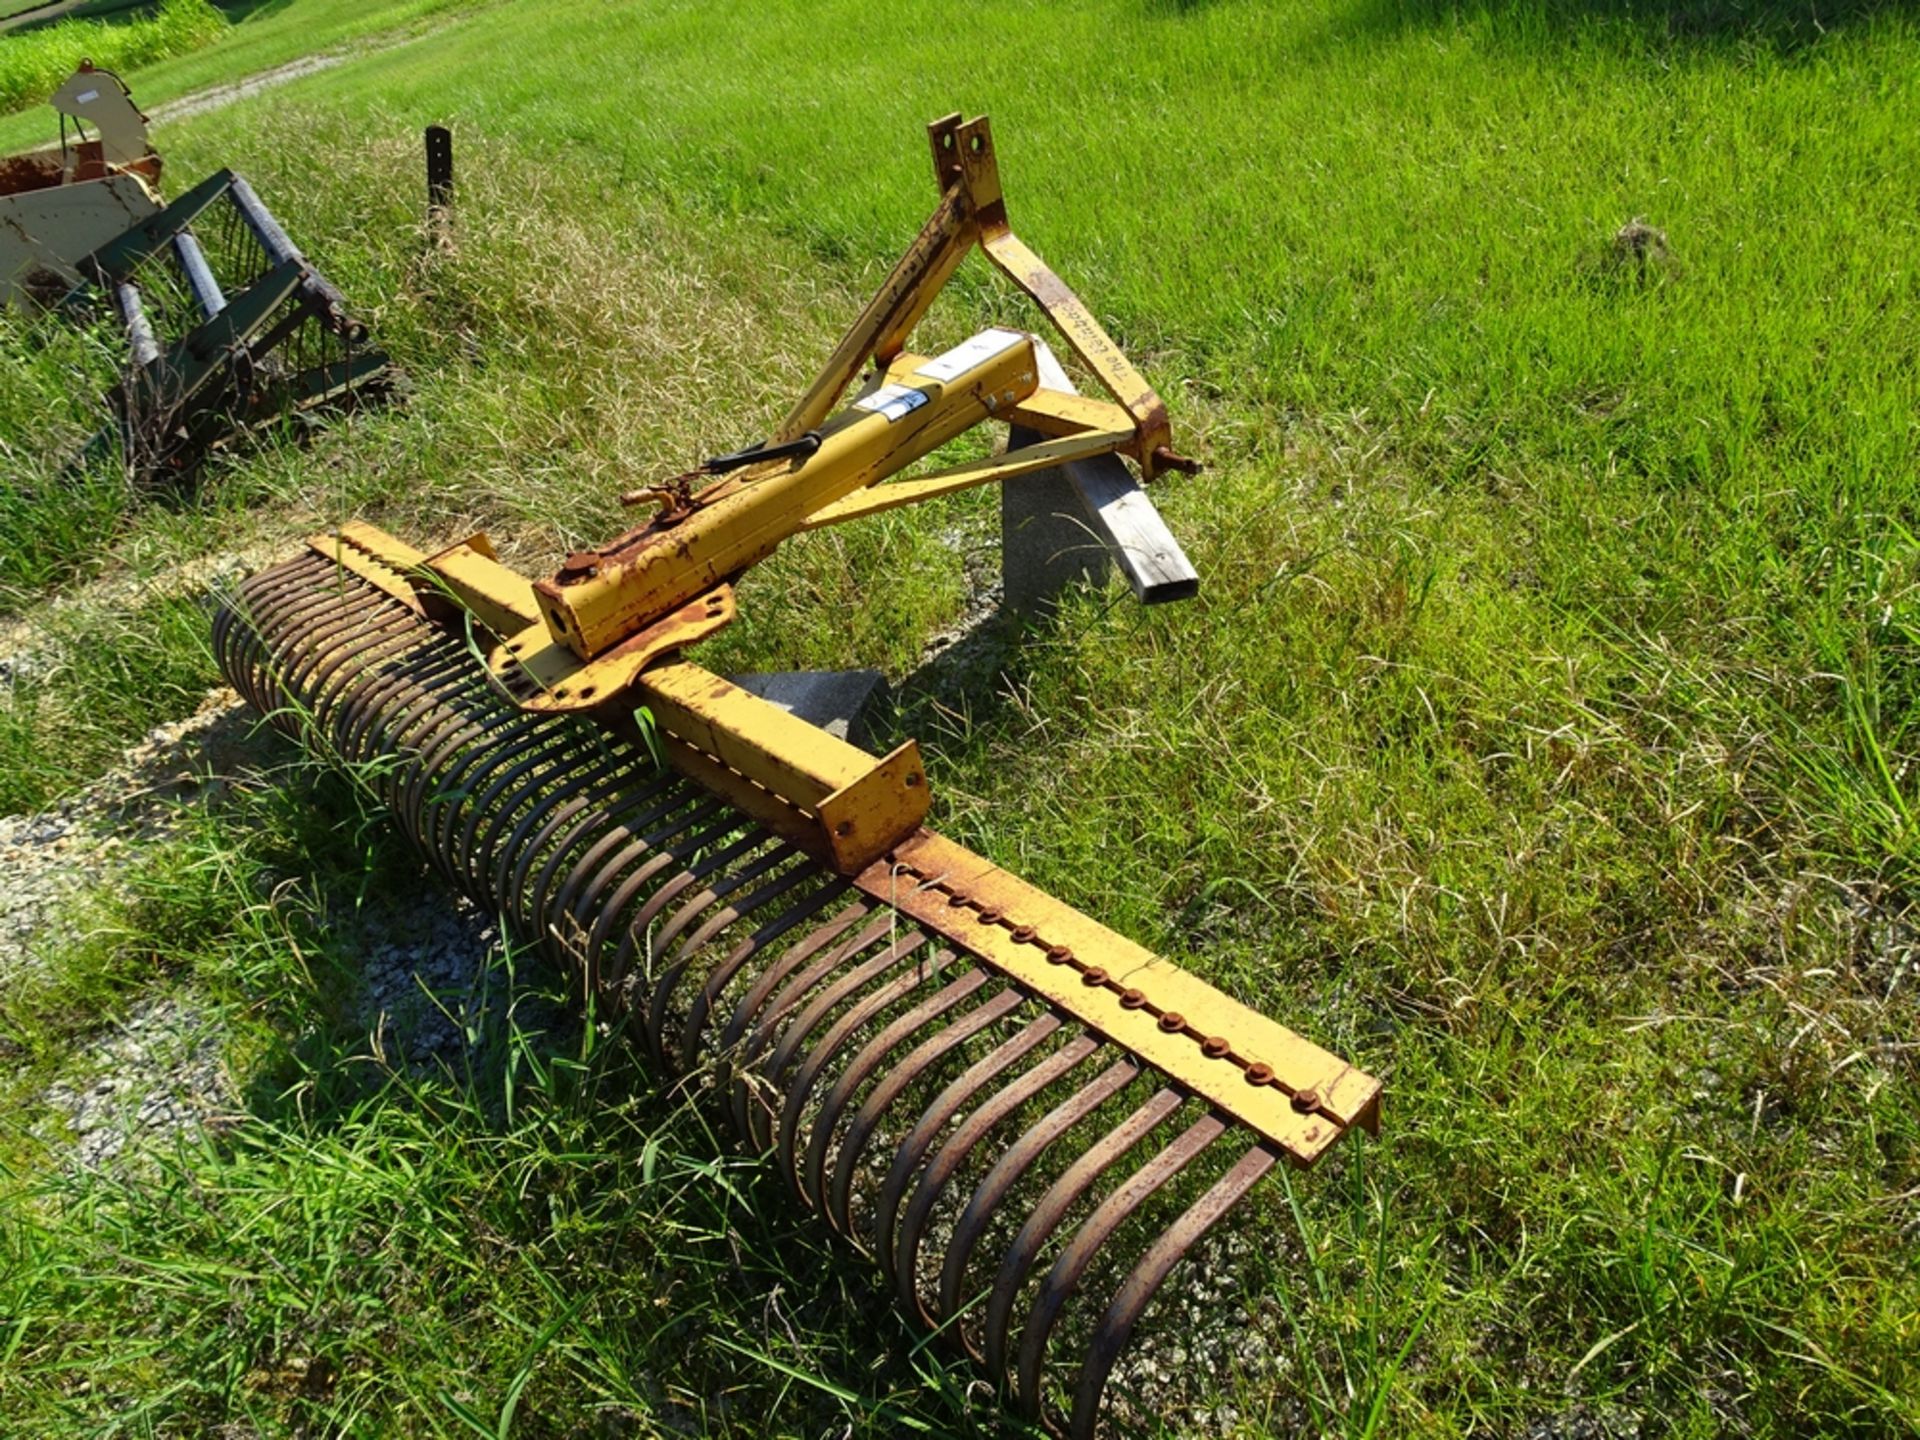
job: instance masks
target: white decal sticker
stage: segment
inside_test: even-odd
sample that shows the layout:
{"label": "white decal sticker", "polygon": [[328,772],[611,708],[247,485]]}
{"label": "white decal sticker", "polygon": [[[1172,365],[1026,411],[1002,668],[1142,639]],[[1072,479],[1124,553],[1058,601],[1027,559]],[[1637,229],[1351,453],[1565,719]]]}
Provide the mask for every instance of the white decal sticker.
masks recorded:
{"label": "white decal sticker", "polygon": [[100,93],[98,90],[90,90],[76,95],[74,104],[87,104],[97,99]]}
{"label": "white decal sticker", "polygon": [[965,342],[920,366],[914,373],[946,384],[1027,338],[1022,332],[995,328],[981,332]]}
{"label": "white decal sticker", "polygon": [[924,391],[899,384],[887,384],[865,397],[854,402],[854,407],[881,415],[891,423],[927,403],[928,397]]}

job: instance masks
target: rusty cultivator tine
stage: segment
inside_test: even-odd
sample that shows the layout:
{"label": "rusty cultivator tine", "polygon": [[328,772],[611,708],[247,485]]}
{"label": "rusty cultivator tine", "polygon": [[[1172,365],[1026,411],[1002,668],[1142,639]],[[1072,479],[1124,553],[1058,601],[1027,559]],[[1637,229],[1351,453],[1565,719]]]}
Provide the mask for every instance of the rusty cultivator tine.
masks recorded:
{"label": "rusty cultivator tine", "polygon": [[[1165,978],[1098,966],[1097,926],[1075,915],[1075,954],[1043,933],[1074,912],[1031,909],[1009,878],[951,858],[925,830],[872,873],[845,877],[699,784],[655,763],[616,727],[518,711],[476,667],[464,643],[424,620],[394,571],[355,573],[312,551],[245,582],[214,625],[220,663],[237,690],[280,728],[354,769],[432,865],[627,1018],[663,1074],[714,1066],[714,1096],[748,1146],[772,1155],[796,1198],[875,1262],[907,1313],[1003,1380],[1016,1409],[1078,1436],[1094,1434],[1108,1377],[1155,1292],[1197,1241],[1279,1159],[1308,1163],[1350,1123],[1371,1125],[1374,1083],[1332,1060],[1323,1094],[1273,1092],[1295,1126],[1275,1140],[1190,1083],[1196,1065],[1224,1066],[1249,1096],[1274,1081],[1185,1034],[1194,1025],[1127,984]],[[1153,1034],[1193,1055],[1169,1065],[1051,999],[998,954],[1009,945],[1123,1017],[1148,1012]],[[1343,1083],[1361,1108],[1344,1121],[1329,1111]],[[1237,1160],[1211,1159],[1237,1139]]]}

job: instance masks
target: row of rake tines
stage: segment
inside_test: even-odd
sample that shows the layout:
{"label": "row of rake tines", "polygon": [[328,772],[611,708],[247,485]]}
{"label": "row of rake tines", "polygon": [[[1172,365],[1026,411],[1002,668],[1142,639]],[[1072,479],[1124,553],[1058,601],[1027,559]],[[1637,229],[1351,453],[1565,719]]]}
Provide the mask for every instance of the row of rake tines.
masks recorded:
{"label": "row of rake tines", "polygon": [[[708,1086],[753,1150],[773,1153],[797,1196],[881,1268],[907,1311],[1005,1380],[1021,1413],[1060,1423],[1048,1354],[1084,1354],[1065,1419],[1071,1435],[1094,1433],[1108,1380],[1161,1281],[1278,1158],[1138,1060],[1067,1021],[1018,986],[943,946],[715,798],[590,724],[529,716],[500,703],[470,649],[316,554],[254,576],[217,620],[217,644],[225,674],[256,708],[370,785],[431,863],[633,1022],[657,1065]],[[1166,1402],[1141,1388],[1191,1380],[1133,1360],[1132,1413]]]}

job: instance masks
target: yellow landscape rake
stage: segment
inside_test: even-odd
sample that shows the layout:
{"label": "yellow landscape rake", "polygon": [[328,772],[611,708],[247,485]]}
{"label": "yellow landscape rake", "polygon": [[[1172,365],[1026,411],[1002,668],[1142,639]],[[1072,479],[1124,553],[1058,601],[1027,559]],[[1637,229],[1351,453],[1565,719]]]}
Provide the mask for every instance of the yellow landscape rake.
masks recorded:
{"label": "yellow landscape rake", "polygon": [[[1109,1377],[1155,1292],[1206,1232],[1278,1162],[1310,1166],[1351,1128],[1378,1126],[1378,1081],[926,827],[930,785],[915,743],[875,758],[683,658],[735,616],[734,582],[791,535],[926,498],[1099,456],[1127,456],[1145,477],[1180,468],[1163,403],[1069,290],[1008,229],[988,122],[952,116],[930,127],[940,205],[806,394],[765,441],[626,498],[656,507],[647,523],[531,582],[500,564],[482,535],[427,554],[361,523],[246,581],[215,622],[220,663],[239,692],[290,734],[359,767],[433,866],[579,978],[605,1014],[625,1014],[664,1074],[694,1077],[754,1151],[773,1155],[799,1200],[878,1265],[909,1315],[981,1361],[1021,1412],[1083,1437],[1096,1430]],[[909,353],[906,342],[940,287],[976,244],[1041,307],[1106,396],[1073,394],[1036,335],[993,328],[936,357]],[[947,442],[989,420],[1041,438],[985,459],[894,479]]]}

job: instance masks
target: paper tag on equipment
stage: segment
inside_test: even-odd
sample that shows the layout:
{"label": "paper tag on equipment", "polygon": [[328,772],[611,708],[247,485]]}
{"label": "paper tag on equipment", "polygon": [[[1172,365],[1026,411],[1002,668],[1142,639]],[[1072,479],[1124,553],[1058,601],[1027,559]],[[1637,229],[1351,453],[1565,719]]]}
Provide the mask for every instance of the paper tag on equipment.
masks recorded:
{"label": "paper tag on equipment", "polygon": [[944,383],[948,383],[1027,338],[1022,332],[996,328],[981,332],[965,342],[920,366],[914,373]]}
{"label": "paper tag on equipment", "polygon": [[924,391],[900,384],[889,384],[879,388],[869,395],[854,402],[854,407],[884,416],[890,424],[928,402],[928,396]]}

